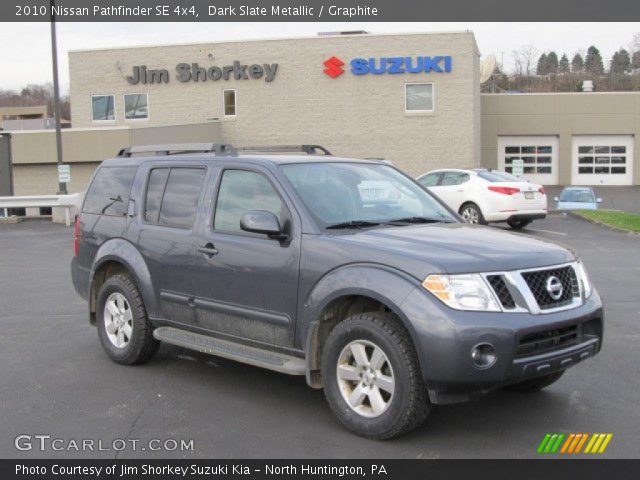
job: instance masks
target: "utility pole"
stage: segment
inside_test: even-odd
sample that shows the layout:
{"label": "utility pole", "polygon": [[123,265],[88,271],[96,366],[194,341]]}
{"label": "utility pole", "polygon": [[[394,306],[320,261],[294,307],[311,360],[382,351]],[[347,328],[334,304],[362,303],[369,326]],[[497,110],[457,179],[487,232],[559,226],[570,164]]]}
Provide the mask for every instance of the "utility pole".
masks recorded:
{"label": "utility pole", "polygon": [[[57,166],[61,166],[63,163],[62,140],[61,132],[60,113],[59,83],[58,76],[57,47],[55,13],[55,0],[50,0],[50,11],[51,19],[50,23],[51,29],[51,46],[52,52],[54,103],[54,112],[56,135]],[[66,183],[59,182],[59,190],[58,194],[67,194],[67,187]]]}

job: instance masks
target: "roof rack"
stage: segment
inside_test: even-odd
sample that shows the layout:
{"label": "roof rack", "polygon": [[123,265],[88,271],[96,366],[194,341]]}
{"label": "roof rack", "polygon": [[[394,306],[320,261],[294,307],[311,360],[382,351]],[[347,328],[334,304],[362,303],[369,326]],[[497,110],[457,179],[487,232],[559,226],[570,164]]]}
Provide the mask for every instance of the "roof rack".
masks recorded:
{"label": "roof rack", "polygon": [[228,156],[237,155],[236,149],[230,144],[216,143],[186,143],[182,144],[173,144],[151,145],[127,147],[122,149],[118,152],[117,157],[130,157],[134,154],[143,153],[151,153],[159,156],[164,155],[170,155],[188,153],[214,153],[215,155]]}
{"label": "roof rack", "polygon": [[284,145],[262,146],[246,146],[237,148],[237,151],[264,152],[274,153],[275,152],[300,152],[312,155],[321,153],[328,156],[332,155],[330,151],[324,147],[319,145],[303,144],[301,145]]}

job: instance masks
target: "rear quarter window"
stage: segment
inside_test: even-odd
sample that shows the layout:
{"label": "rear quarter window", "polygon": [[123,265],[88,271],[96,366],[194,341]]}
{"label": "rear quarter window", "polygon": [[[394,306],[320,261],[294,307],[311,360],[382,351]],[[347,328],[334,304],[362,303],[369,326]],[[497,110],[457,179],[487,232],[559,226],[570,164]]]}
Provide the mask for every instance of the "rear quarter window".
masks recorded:
{"label": "rear quarter window", "polygon": [[86,194],[83,209],[84,213],[114,216],[123,216],[126,214],[131,188],[137,169],[135,166],[127,167],[100,167],[93,180]]}

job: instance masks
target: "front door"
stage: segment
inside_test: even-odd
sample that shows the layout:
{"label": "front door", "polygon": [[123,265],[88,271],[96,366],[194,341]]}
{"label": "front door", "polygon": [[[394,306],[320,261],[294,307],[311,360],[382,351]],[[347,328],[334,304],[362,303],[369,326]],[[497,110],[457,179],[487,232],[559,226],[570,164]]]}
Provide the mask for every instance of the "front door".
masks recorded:
{"label": "front door", "polygon": [[[199,222],[203,227],[197,238],[197,248],[195,264],[195,285],[196,325],[204,329],[279,346],[293,346],[297,302],[298,280],[301,239],[299,221],[292,215],[293,209],[284,199],[277,182],[270,172],[257,167],[225,166],[219,177],[214,211],[207,222]],[[240,218],[248,210],[266,210],[274,213],[289,236],[285,241],[270,238],[265,235],[246,232],[240,229]]]}

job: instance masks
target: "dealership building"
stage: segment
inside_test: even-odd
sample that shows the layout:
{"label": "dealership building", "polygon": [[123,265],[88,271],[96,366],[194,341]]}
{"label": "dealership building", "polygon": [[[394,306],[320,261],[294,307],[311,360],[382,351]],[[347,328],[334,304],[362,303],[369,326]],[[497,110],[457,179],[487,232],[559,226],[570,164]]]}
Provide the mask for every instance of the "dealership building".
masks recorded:
{"label": "dealership building", "polygon": [[[640,185],[640,150],[635,143],[640,134],[640,92],[610,93],[480,94],[480,54],[473,33],[465,32],[375,35],[355,32],[347,34],[322,34],[315,37],[72,51],[69,55],[71,118],[72,128],[62,131],[64,160],[72,167],[70,191],[82,191],[98,163],[126,146],[183,142],[224,142],[239,146],[295,144],[321,144],[337,155],[387,159],[413,176],[438,168],[470,168],[480,166],[510,170],[513,160],[523,159],[524,177],[543,184]],[[57,188],[55,138],[52,130],[3,132],[11,141],[0,142],[0,164],[10,162],[12,174],[11,195],[54,193]]]}

